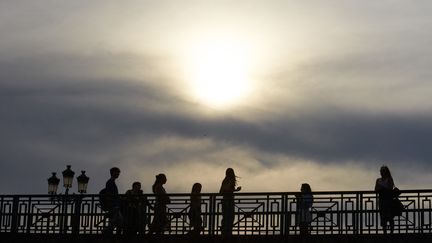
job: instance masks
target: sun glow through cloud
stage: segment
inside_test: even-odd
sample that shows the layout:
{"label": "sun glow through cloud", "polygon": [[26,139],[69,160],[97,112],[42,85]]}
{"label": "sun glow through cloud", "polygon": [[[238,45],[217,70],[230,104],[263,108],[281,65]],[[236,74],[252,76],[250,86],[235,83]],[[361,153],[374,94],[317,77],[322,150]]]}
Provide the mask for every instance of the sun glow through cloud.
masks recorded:
{"label": "sun glow through cloud", "polygon": [[201,103],[216,108],[223,108],[238,103],[250,93],[253,85],[251,78],[251,53],[246,44],[230,40],[213,40],[201,42],[195,45],[188,54],[187,69],[187,81],[190,88],[191,95],[197,99]]}

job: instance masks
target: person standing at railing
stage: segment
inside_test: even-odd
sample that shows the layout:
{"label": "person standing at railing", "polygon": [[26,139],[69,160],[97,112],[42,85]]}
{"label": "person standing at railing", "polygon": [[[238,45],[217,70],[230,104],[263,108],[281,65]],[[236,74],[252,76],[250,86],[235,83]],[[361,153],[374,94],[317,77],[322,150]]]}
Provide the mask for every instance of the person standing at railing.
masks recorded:
{"label": "person standing at railing", "polygon": [[108,214],[109,220],[109,224],[107,228],[105,228],[103,233],[108,234],[112,234],[115,227],[119,231],[122,225],[123,221],[123,216],[120,210],[121,208],[121,202],[120,197],[118,192],[118,188],[115,182],[115,180],[119,177],[120,173],[120,169],[116,167],[110,168],[110,179],[106,183],[105,190],[106,188],[106,196],[108,200],[109,207]]}
{"label": "person standing at railing", "polygon": [[147,199],[144,195],[141,189],[141,182],[135,182],[132,184],[132,188],[125,192],[126,200],[125,214],[126,220],[126,233],[130,235],[143,234],[145,231],[146,226],[148,222],[147,216],[146,211],[147,213],[147,207],[153,209],[153,206],[149,203]]}
{"label": "person standing at railing", "polygon": [[236,188],[237,183],[236,176],[232,168],[228,168],[226,171],[226,175],[223,181],[220,189],[220,193],[223,194],[222,207],[222,216],[223,214],[222,223],[222,235],[227,236],[232,235],[232,231],[234,220],[234,206],[235,208],[234,199],[234,192],[242,190],[240,186]]}
{"label": "person standing at railing", "polygon": [[165,228],[169,227],[169,222],[167,214],[167,206],[170,202],[170,199],[165,190],[163,186],[167,181],[165,174],[159,174],[156,176],[156,180],[152,188],[153,192],[156,196],[156,200],[154,208],[154,217],[150,229],[149,234],[161,234],[164,232]]}
{"label": "person standing at railing", "polygon": [[201,209],[201,193],[202,185],[199,183],[195,183],[192,188],[190,199],[191,200],[190,207],[188,214],[188,217],[190,221],[190,224],[193,229],[188,233],[195,235],[199,235],[203,228],[202,226]]}
{"label": "person standing at railing", "polygon": [[300,229],[300,234],[302,235],[306,235],[310,233],[310,225],[312,221],[312,217],[311,210],[313,203],[313,197],[311,188],[309,184],[304,182],[301,186],[301,193],[300,193],[296,195],[297,199],[297,223]]}
{"label": "person standing at railing", "polygon": [[394,195],[394,182],[390,171],[388,167],[383,165],[380,169],[381,178],[377,178],[375,186],[375,190],[379,195],[379,209],[380,215],[381,225],[385,234],[387,233],[387,222],[390,226],[390,233],[393,233],[394,225],[394,214],[392,210],[392,206]]}

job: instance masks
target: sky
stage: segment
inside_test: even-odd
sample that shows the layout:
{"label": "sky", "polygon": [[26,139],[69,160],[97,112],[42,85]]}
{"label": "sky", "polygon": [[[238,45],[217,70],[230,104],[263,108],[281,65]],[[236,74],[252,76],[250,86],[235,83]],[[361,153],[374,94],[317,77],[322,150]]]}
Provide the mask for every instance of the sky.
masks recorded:
{"label": "sky", "polygon": [[[54,172],[60,174],[69,164],[78,176],[83,169],[90,178],[88,193],[98,193],[109,177],[109,169],[116,165],[122,171],[117,183],[121,192],[129,189],[134,181],[142,182],[144,192],[150,193],[156,174],[165,173],[168,179],[166,192],[190,192],[193,183],[200,182],[205,193],[218,192],[226,168],[233,167],[244,192],[271,192],[298,191],[301,184],[307,182],[316,191],[357,190],[372,190],[382,164],[388,165],[399,189],[428,189],[432,184],[432,103],[432,31],[432,2],[420,0],[415,4],[400,0],[365,1],[335,0],[328,1],[192,0],[123,1],[45,0],[37,1],[1,0],[0,8],[0,194],[42,194],[47,192],[47,178]],[[76,192],[76,181],[71,191]]]}

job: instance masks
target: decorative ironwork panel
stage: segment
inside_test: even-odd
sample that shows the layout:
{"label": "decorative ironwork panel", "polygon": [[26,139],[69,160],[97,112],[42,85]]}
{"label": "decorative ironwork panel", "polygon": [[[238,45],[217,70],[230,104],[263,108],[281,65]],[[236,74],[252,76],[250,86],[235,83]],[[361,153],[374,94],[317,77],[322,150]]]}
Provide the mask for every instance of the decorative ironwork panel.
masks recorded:
{"label": "decorative ironwork panel", "polygon": [[[110,223],[109,213],[102,210],[99,201],[99,195],[2,195],[0,199],[0,233],[7,233],[84,234],[102,234]],[[307,228],[310,234],[375,234],[383,233],[381,225],[377,194],[372,191],[357,191],[353,192],[313,192],[313,204],[310,211],[311,221]],[[232,232],[237,235],[294,235],[300,233],[298,204],[299,200],[299,193],[239,193],[234,195],[234,220]],[[395,224],[394,233],[432,233],[432,190],[406,190],[398,197],[405,207],[401,215],[394,218]],[[142,200],[146,202],[138,211],[128,209],[129,202],[127,197],[122,197],[120,211],[123,217],[122,223],[118,225],[116,233],[123,234],[129,233],[138,234],[144,234],[149,232],[149,227],[155,215],[151,205],[155,204],[155,195],[143,195]],[[167,206],[168,223],[163,234],[182,235],[190,233],[191,229],[191,223],[188,215],[191,203],[189,194],[171,194],[171,202]],[[223,197],[218,194],[201,194],[201,200],[202,234],[211,235],[217,235],[222,233],[221,226],[224,215],[222,211]],[[132,232],[131,221],[134,225]]]}

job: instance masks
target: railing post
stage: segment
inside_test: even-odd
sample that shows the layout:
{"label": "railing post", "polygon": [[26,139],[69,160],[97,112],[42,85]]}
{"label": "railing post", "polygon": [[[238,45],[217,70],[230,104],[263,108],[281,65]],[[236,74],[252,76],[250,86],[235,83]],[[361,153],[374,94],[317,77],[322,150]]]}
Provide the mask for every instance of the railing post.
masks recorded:
{"label": "railing post", "polygon": [[288,209],[287,202],[287,194],[285,193],[281,195],[282,199],[281,218],[281,230],[280,234],[283,235],[288,235],[289,229],[289,225],[288,216],[289,218],[287,207]]}
{"label": "railing post", "polygon": [[68,210],[68,201],[70,198],[71,197],[66,194],[61,196],[62,201],[61,204],[62,205],[61,212],[60,228],[60,232],[61,234],[65,234],[67,233],[68,223],[67,208]]}
{"label": "railing post", "polygon": [[[415,208],[418,213],[419,217],[418,217],[420,221],[419,224],[418,229],[418,233],[423,233],[424,226],[425,224],[424,213],[421,209],[425,210],[424,205],[421,204],[421,200],[420,197],[422,196],[418,192],[416,197],[417,205],[416,204]],[[430,208],[427,209],[430,210]]]}
{"label": "railing post", "polygon": [[12,215],[11,229],[11,233],[17,233],[18,231],[19,216],[18,212],[19,204],[19,197],[17,196],[13,196],[12,214],[11,217]]}
{"label": "railing post", "polygon": [[79,234],[80,220],[80,218],[82,198],[81,196],[76,196],[76,198],[74,200],[74,213],[72,217],[72,234]]}
{"label": "railing post", "polygon": [[210,200],[209,211],[209,225],[208,234],[210,235],[214,235],[216,231],[216,195],[210,195],[209,200]]}
{"label": "railing post", "polygon": [[359,224],[360,206],[361,203],[359,193],[356,193],[355,206],[355,211],[352,216],[353,218],[353,234],[358,234],[359,232]]}
{"label": "railing post", "polygon": [[356,209],[354,215],[353,213],[354,232],[352,233],[356,234],[360,234],[362,232],[363,224],[363,203],[362,205],[363,199],[363,194],[361,193],[357,193],[356,196]]}

